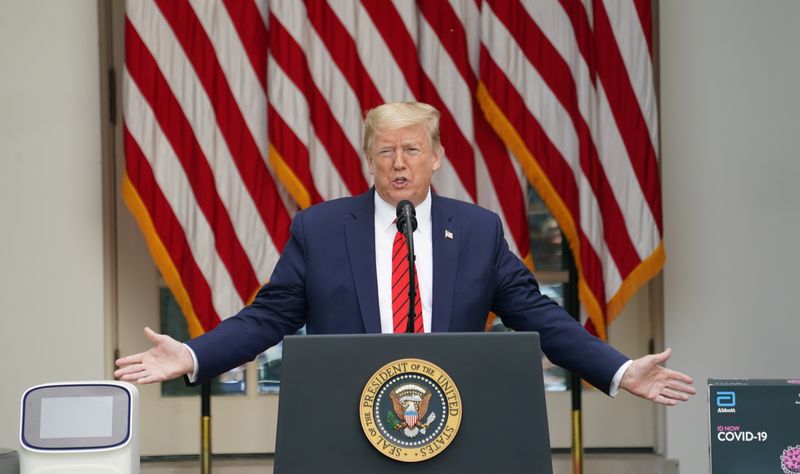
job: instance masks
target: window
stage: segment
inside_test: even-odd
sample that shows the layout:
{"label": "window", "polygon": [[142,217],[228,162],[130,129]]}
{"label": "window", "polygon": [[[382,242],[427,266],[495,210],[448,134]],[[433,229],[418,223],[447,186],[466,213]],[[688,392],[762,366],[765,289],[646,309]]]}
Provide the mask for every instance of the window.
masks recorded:
{"label": "window", "polygon": [[[282,342],[265,351],[257,357],[258,373],[258,393],[261,395],[278,393],[280,385],[280,377],[282,365],[282,350],[283,344]],[[305,326],[296,333],[299,334],[305,334]]]}

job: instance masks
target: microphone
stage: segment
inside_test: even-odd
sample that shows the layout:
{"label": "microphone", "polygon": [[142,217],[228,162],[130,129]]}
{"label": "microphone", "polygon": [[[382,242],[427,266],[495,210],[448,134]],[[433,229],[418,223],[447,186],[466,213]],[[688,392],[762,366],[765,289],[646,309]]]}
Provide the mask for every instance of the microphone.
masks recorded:
{"label": "microphone", "polygon": [[409,200],[403,200],[398,203],[396,210],[396,223],[398,231],[405,235],[408,249],[408,258],[409,270],[407,273],[409,278],[408,293],[409,304],[408,305],[408,315],[406,333],[415,333],[415,320],[416,316],[415,305],[416,300],[415,269],[414,263],[415,259],[413,244],[413,233],[417,227],[417,220],[414,206]]}
{"label": "microphone", "polygon": [[396,210],[396,223],[398,231],[405,234],[408,238],[406,227],[407,222],[411,222],[411,232],[413,233],[417,228],[417,222],[414,204],[407,200],[403,200],[398,203]]}

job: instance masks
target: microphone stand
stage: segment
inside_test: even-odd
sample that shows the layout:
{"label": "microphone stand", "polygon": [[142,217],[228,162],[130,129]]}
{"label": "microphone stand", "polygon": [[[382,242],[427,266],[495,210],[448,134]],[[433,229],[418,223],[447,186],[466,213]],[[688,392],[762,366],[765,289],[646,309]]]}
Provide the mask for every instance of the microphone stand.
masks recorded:
{"label": "microphone stand", "polygon": [[409,301],[406,333],[415,333],[415,320],[416,316],[415,305],[416,298],[415,271],[415,257],[413,243],[413,232],[411,222],[412,216],[407,215],[403,227],[403,232],[406,238],[408,250],[409,272],[408,299]]}
{"label": "microphone stand", "polygon": [[413,203],[407,200],[402,200],[397,207],[397,223],[398,229],[405,237],[408,250],[408,261],[409,269],[408,274],[409,278],[408,293],[409,302],[406,333],[415,333],[415,321],[416,317],[415,304],[416,298],[415,257],[413,245],[413,232],[417,227],[417,223]]}

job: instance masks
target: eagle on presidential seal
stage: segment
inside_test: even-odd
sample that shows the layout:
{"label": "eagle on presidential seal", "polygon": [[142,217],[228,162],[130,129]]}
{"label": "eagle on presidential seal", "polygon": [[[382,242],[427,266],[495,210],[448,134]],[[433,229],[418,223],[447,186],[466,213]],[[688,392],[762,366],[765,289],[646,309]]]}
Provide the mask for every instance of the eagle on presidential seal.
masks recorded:
{"label": "eagle on presidential seal", "polygon": [[389,392],[393,410],[388,413],[387,419],[394,429],[403,431],[407,436],[412,437],[416,436],[420,432],[425,433],[428,426],[435,418],[435,413],[428,414],[428,408],[432,393],[419,385],[415,384],[405,384]]}

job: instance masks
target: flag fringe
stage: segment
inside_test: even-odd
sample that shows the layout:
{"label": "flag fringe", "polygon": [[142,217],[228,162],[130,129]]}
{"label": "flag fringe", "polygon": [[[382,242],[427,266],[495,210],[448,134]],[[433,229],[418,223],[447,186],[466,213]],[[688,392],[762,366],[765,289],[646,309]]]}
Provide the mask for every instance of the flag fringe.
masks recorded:
{"label": "flag fringe", "polygon": [[283,157],[274,146],[270,143],[268,152],[269,161],[275,171],[277,177],[289,193],[295,200],[301,209],[308,208],[311,204],[311,197],[309,192],[294,172],[292,168],[287,164]]}
{"label": "flag fringe", "polygon": [[579,277],[578,288],[579,298],[596,329],[598,335],[603,341],[607,338],[605,320],[601,306],[593,293],[585,282],[577,231],[573,217],[557,192],[516,130],[494,101],[483,83],[479,82],[476,92],[476,96],[487,120],[506,145],[512,152],[522,167],[529,180],[546,203],[566,235],[571,250],[573,254]]}
{"label": "flag fringe", "polygon": [[126,172],[122,181],[122,195],[125,203],[137,222],[141,231],[145,238],[147,246],[156,265],[174,296],[185,317],[191,338],[197,337],[205,332],[195,312],[190,298],[181,278],[176,266],[156,230],[149,212],[143,202],[136,189],[131,182]]}
{"label": "flag fringe", "polygon": [[607,309],[607,319],[609,324],[615,320],[626,304],[638,290],[659,273],[663,270],[664,265],[666,258],[663,239],[654,251],[644,260],[632,270],[628,277],[624,279],[620,287],[608,302]]}

